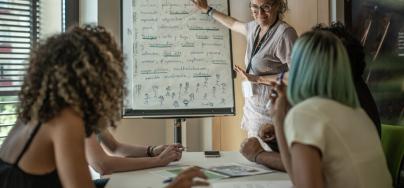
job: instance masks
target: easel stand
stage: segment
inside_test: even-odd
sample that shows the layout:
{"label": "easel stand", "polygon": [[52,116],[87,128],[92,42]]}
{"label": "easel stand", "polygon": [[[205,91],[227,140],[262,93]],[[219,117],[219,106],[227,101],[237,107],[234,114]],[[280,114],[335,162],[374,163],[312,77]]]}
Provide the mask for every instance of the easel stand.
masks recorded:
{"label": "easel stand", "polygon": [[182,144],[182,124],[186,122],[185,118],[177,118],[174,123],[174,143],[177,143]]}

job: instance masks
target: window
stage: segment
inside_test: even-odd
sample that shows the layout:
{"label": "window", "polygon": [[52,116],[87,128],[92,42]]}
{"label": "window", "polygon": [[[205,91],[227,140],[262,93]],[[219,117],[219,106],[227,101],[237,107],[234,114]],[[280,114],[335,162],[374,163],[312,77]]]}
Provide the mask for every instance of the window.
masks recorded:
{"label": "window", "polygon": [[29,57],[30,50],[35,44],[39,38],[40,24],[40,0],[0,0],[0,145],[2,144],[8,133],[15,123],[17,117],[16,112],[16,108],[19,102],[17,96],[23,81],[24,76],[27,68],[27,61]]}

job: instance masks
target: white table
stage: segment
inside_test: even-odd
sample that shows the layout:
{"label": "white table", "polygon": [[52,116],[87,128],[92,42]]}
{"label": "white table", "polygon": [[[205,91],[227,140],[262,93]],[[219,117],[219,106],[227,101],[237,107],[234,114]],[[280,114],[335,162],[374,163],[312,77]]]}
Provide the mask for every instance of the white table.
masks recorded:
{"label": "white table", "polygon": [[[202,152],[184,152],[181,160],[166,167],[155,168],[121,173],[116,173],[112,174],[106,188],[152,188],[156,187],[160,188],[166,186],[162,182],[165,178],[156,174],[150,172],[176,167],[174,166],[182,166],[186,165],[195,166],[220,165],[221,164],[235,163],[252,164],[247,160],[238,152],[221,152],[221,157],[217,158],[205,158]],[[253,176],[251,176],[218,180],[223,182],[228,181],[242,180],[245,181],[274,180],[288,180],[289,178],[287,174],[282,172],[274,172],[266,174]]]}

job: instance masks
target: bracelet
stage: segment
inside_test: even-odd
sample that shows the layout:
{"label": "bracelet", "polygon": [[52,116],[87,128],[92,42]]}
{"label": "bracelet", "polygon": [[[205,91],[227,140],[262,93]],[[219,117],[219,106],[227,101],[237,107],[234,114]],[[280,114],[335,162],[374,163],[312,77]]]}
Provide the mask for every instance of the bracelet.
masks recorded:
{"label": "bracelet", "polygon": [[213,15],[213,11],[214,9],[213,8],[209,6],[207,12],[205,13],[209,16],[212,16]]}
{"label": "bracelet", "polygon": [[258,162],[257,161],[258,156],[264,152],[266,151],[264,150],[262,150],[256,154],[254,158],[254,162]]}
{"label": "bracelet", "polygon": [[150,153],[152,158],[153,157],[155,156],[154,149],[158,146],[151,146]]}
{"label": "bracelet", "polygon": [[152,150],[154,146],[148,146],[146,152],[148,157],[153,157],[153,155]]}

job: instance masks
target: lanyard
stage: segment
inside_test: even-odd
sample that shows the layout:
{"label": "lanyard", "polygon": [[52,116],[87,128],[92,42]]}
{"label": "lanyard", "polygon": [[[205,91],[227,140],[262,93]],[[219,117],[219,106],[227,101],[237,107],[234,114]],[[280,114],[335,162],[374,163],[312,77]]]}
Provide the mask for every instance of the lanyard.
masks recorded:
{"label": "lanyard", "polygon": [[255,31],[254,36],[253,48],[252,51],[246,71],[246,73],[249,73],[252,67],[252,60],[254,56],[255,56],[262,46],[263,42],[265,41],[267,37],[269,32],[272,28],[278,21],[278,18],[277,18],[274,23],[270,26],[260,41],[259,38],[259,34],[261,30],[261,27],[258,25]]}

